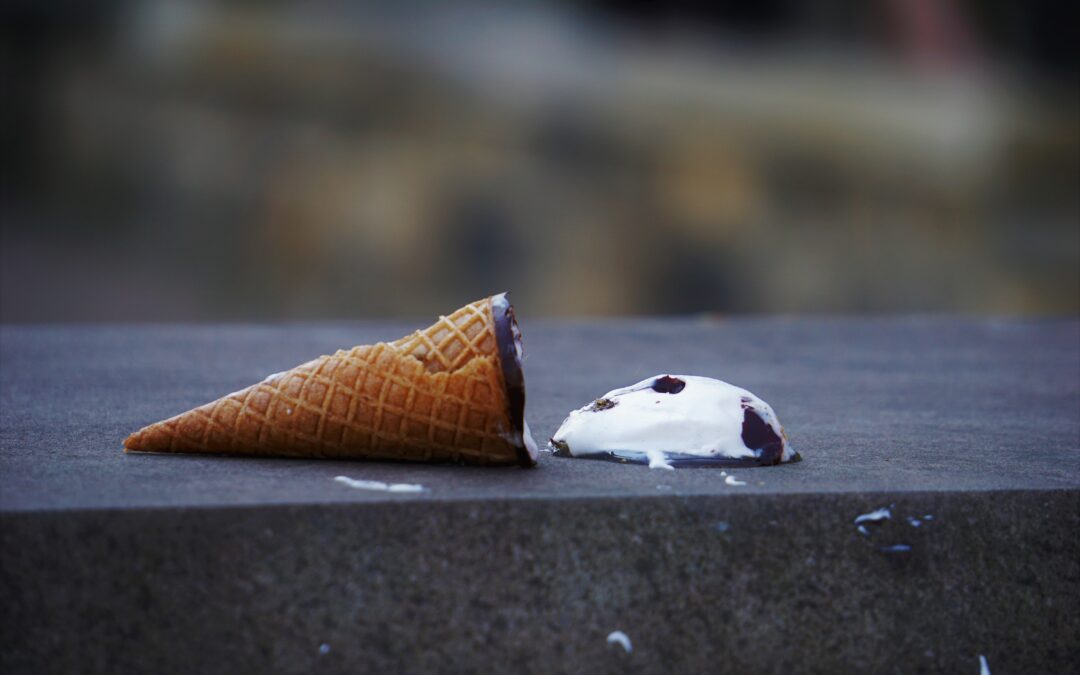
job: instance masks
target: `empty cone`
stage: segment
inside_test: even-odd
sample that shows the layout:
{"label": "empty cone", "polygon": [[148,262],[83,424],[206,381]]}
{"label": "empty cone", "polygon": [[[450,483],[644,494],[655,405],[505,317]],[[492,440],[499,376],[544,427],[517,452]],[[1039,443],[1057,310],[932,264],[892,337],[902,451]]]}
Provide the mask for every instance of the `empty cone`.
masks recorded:
{"label": "empty cone", "polygon": [[521,363],[520,331],[505,293],[468,304],[429,327],[390,343],[359,346],[315,359],[212,402],[141,429],[124,440],[125,450],[144,452],[212,453],[263,456],[354,458],[417,461],[457,461],[476,464],[536,464],[536,449],[524,420],[525,391]]}

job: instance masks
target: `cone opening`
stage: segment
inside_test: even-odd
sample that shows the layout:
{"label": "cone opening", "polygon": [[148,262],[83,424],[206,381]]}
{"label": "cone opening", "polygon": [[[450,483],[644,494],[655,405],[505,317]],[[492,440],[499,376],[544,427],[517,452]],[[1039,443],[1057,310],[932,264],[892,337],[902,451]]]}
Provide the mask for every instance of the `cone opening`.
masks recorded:
{"label": "cone opening", "polygon": [[537,459],[524,435],[528,433],[524,418],[525,398],[524,374],[521,363],[522,351],[521,332],[506,292],[491,297],[491,308],[495,326],[495,333],[499,357],[501,364],[509,409],[508,414],[514,429],[514,441],[519,462],[522,466],[529,467],[535,465]]}

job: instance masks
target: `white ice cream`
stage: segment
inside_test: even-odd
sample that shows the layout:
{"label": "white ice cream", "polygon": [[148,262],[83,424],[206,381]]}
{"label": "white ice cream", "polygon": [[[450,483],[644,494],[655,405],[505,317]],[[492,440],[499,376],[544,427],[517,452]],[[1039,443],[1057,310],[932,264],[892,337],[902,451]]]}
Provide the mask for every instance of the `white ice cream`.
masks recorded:
{"label": "white ice cream", "polygon": [[353,488],[358,489],[399,493],[419,493],[427,490],[424,486],[417,484],[395,483],[387,483],[379,481],[355,479],[345,476],[336,476],[334,480]]}
{"label": "white ice cream", "polygon": [[886,520],[891,519],[891,510],[887,507],[883,507],[858,516],[854,520],[854,525],[860,525],[867,522],[876,523]]}
{"label": "white ice cream", "polygon": [[578,457],[604,456],[649,464],[657,468],[681,461],[726,460],[768,464],[795,460],[799,456],[790,446],[772,408],[767,403],[748,391],[718,380],[699,376],[657,375],[631,386],[611,391],[595,401],[570,413],[553,437],[551,445],[556,454]]}
{"label": "white ice cream", "polygon": [[523,439],[526,447],[530,455],[534,461],[537,458],[539,450],[533,437],[527,421],[523,417]]}
{"label": "white ice cream", "polygon": [[608,645],[615,644],[619,645],[624,649],[626,653],[632,653],[633,649],[631,640],[624,631],[616,630],[608,635],[606,641]]}

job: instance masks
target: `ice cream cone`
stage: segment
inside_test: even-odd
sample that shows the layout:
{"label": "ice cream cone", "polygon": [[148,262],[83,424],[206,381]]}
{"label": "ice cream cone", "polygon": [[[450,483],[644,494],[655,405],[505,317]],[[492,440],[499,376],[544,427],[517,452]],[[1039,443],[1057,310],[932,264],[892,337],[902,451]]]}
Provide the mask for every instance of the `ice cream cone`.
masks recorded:
{"label": "ice cream cone", "polygon": [[390,343],[359,346],[310,361],[192,410],[148,426],[129,436],[124,443],[126,451],[229,454],[264,456],[350,458],[416,461],[455,461],[473,464],[536,464],[536,448],[524,420],[525,389],[521,363],[520,331],[505,293],[468,304],[429,327]]}

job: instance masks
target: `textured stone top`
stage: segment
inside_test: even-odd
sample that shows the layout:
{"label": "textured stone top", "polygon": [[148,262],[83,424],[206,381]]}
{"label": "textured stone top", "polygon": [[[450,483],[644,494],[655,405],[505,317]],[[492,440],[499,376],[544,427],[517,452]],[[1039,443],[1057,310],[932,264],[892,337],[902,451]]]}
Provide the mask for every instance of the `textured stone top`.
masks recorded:
{"label": "textured stone top", "polygon": [[[937,318],[781,318],[530,321],[527,308],[518,307],[524,339],[528,422],[543,444],[569,411],[613,389],[661,372],[717,377],[750,390],[771,403],[804,461],[798,464],[730,471],[748,485],[727,485],[717,469],[651,470],[643,466],[541,456],[538,469],[500,469],[316,460],[283,460],[123,454],[120,443],[128,433],[317,356],[357,344],[398,338],[426,321],[289,325],[5,326],[0,329],[0,510],[162,507],[405,500],[552,499],[654,495],[916,491],[1080,488],[1080,321]],[[426,492],[403,494],[357,490],[333,479],[341,474],[355,479],[422,484]]]}

